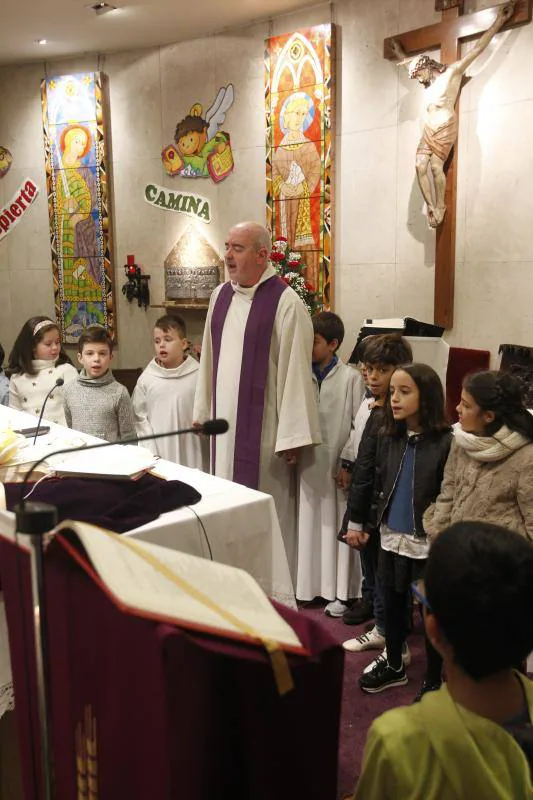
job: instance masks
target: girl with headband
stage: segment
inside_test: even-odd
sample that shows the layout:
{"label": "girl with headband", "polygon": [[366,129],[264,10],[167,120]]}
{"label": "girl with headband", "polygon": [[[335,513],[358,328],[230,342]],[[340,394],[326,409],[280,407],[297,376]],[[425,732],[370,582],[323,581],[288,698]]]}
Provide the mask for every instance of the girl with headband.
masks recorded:
{"label": "girl with headband", "polygon": [[[39,417],[46,396],[60,377],[66,383],[76,378],[77,372],[61,345],[60,332],[57,323],[44,316],[35,316],[25,322],[15,342],[9,357],[7,373],[10,377],[9,392],[9,406],[23,411]],[[51,394],[46,407],[46,419],[59,424],[66,425],[63,403],[63,389],[59,387]]]}

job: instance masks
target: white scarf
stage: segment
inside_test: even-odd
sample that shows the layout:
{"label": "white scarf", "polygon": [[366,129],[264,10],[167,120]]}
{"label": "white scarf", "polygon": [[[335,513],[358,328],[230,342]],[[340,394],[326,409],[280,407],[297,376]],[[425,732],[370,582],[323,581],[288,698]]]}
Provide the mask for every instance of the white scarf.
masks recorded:
{"label": "white scarf", "polygon": [[528,439],[521,434],[508,428],[504,425],[492,436],[480,436],[463,430],[459,422],[453,426],[456,443],[472,458],[481,462],[494,462],[502,460],[529,443]]}

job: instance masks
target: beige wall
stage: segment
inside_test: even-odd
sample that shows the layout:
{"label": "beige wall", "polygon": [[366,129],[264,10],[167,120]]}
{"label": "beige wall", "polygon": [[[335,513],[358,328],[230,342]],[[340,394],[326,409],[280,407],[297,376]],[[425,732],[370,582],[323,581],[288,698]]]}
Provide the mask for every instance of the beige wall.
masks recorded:
{"label": "beige wall", "polygon": [[[178,183],[165,176],[160,160],[161,147],[171,141],[175,124],[195,101],[208,103],[222,84],[233,82],[237,99],[227,118],[236,162],[234,174],[216,187],[210,180],[178,184],[211,198],[214,222],[201,228],[220,253],[228,225],[246,218],[264,219],[263,41],[266,36],[332,20],[339,26],[338,64],[335,253],[336,310],[343,316],[348,331],[343,353],[348,353],[364,317],[408,315],[431,321],[433,311],[434,233],[427,228],[413,168],[423,91],[382,56],[383,38],[439,19],[430,0],[340,0],[266,23],[174,46],[45,64],[48,75],[99,68],[109,76],[110,95],[119,345],[117,367],[143,366],[151,356],[150,331],[160,309],[141,310],[126,303],[120,291],[126,254],[132,253],[151,276],[152,303],[163,300],[163,261],[189,219],[147,205],[142,192],[148,181],[171,187]],[[495,358],[499,342],[533,343],[533,202],[531,190],[533,175],[533,24],[501,36],[493,50],[483,57],[484,68],[462,92],[460,129],[455,328],[446,336],[453,345],[490,348]],[[0,244],[0,339],[7,351],[25,318],[37,313],[53,313],[53,301],[39,91],[44,64],[1,68],[0,142],[14,153],[14,166],[0,184],[0,203],[7,201],[26,175],[37,181],[42,193],[25,219]],[[187,316],[192,340],[201,338],[202,315],[192,311]],[[467,12],[493,3],[476,0],[467,4]]]}

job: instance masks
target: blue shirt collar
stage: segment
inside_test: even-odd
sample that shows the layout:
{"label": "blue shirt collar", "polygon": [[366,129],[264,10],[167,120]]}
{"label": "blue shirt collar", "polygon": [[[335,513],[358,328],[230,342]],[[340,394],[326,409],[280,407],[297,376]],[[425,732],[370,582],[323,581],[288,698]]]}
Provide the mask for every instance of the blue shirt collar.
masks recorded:
{"label": "blue shirt collar", "polygon": [[338,356],[334,354],[332,359],[330,363],[321,371],[318,363],[312,363],[312,369],[314,374],[317,379],[319,385],[332,370],[338,362]]}

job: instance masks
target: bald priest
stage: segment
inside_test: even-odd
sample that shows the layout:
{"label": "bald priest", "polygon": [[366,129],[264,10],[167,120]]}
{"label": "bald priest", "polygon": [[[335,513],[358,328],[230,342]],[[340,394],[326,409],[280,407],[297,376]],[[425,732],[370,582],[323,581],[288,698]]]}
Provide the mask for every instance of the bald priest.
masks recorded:
{"label": "bald priest", "polygon": [[279,278],[270,262],[271,241],[269,232],[257,223],[245,222],[230,229],[225,246],[225,261],[230,280],[217,288],[212,295],[205,327],[193,418],[198,424],[213,416],[226,418],[230,424],[230,433],[213,441],[211,460],[212,473],[271,494],[274,498],[291,570],[294,578],[296,558],[296,483],[295,466],[301,449],[321,442],[316,396],[312,384],[311,362],[313,331],[310,316],[298,295]]}

